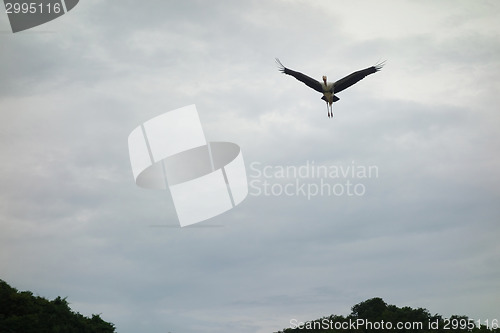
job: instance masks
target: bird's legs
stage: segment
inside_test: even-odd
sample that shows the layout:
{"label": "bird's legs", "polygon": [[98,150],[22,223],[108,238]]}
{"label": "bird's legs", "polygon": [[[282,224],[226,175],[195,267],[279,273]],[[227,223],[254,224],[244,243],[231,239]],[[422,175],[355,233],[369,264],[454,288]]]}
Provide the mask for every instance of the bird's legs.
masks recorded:
{"label": "bird's legs", "polygon": [[334,116],[332,108],[332,104],[331,104],[327,102],[326,103],[328,114],[329,119],[330,117],[333,118]]}

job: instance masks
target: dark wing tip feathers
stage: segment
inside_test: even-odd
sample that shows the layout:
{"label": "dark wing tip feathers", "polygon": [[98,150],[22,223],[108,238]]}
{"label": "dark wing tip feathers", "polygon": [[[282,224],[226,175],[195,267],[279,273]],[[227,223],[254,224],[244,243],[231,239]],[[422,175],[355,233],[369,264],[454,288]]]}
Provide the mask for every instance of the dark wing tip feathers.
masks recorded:
{"label": "dark wing tip feathers", "polygon": [[372,67],[374,68],[376,72],[381,70],[384,66],[386,62],[386,60],[385,60],[381,62],[380,62]]}
{"label": "dark wing tip feathers", "polygon": [[275,58],[275,61],[278,66],[279,71],[283,73],[285,73],[285,68],[282,64],[278,58]]}

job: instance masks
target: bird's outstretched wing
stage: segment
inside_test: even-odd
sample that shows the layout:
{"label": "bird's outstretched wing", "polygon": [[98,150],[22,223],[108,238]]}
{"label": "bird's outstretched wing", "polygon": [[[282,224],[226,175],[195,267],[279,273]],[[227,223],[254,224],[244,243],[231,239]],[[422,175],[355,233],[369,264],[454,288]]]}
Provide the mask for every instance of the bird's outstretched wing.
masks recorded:
{"label": "bird's outstretched wing", "polygon": [[380,70],[385,65],[385,61],[374,66],[361,70],[355,72],[337,81],[333,85],[333,90],[335,94],[353,85],[368,75],[375,73]]}
{"label": "bird's outstretched wing", "polygon": [[294,77],[298,80],[302,82],[311,88],[317,91],[322,93],[323,91],[322,86],[320,82],[306,75],[299,72],[294,71],[283,66],[279,60],[280,59],[276,58],[276,63],[278,64],[279,68],[280,71],[285,74],[290,75]]}

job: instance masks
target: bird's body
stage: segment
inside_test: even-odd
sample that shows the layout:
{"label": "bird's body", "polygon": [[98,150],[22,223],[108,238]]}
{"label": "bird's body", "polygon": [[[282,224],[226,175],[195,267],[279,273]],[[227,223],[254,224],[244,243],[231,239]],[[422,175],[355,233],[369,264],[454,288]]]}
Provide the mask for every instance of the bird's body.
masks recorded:
{"label": "bird's body", "polygon": [[302,73],[294,71],[283,66],[280,61],[276,58],[277,63],[281,72],[288,75],[291,75],[311,88],[323,94],[322,99],[327,103],[328,117],[333,117],[332,104],[340,99],[335,94],[351,86],[361,80],[366,76],[374,73],[378,71],[383,67],[384,63],[381,63],[376,65],[353,73],[333,83],[327,81],[327,77],[323,75],[323,82],[320,82]]}
{"label": "bird's body", "polygon": [[330,106],[334,101],[338,100],[338,97],[334,95],[334,83],[323,83],[325,82],[321,83],[321,84],[323,91],[323,95],[322,99],[324,99]]}
{"label": "bird's body", "polygon": [[326,85],[323,81],[321,84],[321,85],[324,92],[327,91],[328,91],[332,90],[333,86],[333,83],[329,82],[326,83]]}

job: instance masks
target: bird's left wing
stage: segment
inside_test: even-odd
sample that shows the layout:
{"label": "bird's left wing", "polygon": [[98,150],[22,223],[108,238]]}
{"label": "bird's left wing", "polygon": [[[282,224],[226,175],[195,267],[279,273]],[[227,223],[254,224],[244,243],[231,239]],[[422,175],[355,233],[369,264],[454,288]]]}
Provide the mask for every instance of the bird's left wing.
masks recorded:
{"label": "bird's left wing", "polygon": [[334,93],[339,92],[353,85],[368,75],[375,73],[383,68],[384,62],[383,62],[374,66],[361,70],[355,72],[337,81],[333,85],[333,89]]}
{"label": "bird's left wing", "polygon": [[278,64],[279,68],[280,71],[285,74],[290,75],[294,77],[298,80],[304,83],[311,88],[317,91],[322,93],[323,91],[322,86],[320,82],[306,75],[299,72],[294,71],[283,66],[279,60],[280,59],[276,58],[276,63]]}

